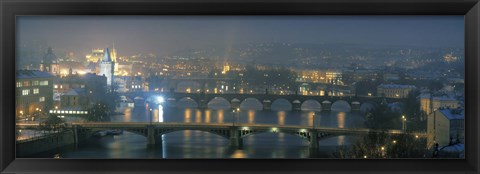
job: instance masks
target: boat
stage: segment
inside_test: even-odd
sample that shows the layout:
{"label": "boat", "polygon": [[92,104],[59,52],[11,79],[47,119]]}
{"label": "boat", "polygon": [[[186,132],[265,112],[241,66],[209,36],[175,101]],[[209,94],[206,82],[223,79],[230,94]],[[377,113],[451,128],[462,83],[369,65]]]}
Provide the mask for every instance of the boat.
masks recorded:
{"label": "boat", "polygon": [[60,154],[55,154],[53,158],[57,159],[62,158]]}
{"label": "boat", "polygon": [[93,134],[93,135],[97,137],[102,137],[107,135],[109,133],[106,131],[99,131]]}
{"label": "boat", "polygon": [[118,135],[123,134],[123,130],[117,129],[113,129],[115,130],[109,130],[105,131],[107,132],[107,135]]}

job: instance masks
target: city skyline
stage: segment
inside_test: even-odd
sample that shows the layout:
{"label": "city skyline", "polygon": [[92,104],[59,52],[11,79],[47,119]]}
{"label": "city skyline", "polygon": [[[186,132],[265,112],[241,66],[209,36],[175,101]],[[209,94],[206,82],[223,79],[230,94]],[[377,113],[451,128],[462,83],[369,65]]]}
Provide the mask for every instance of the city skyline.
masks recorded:
{"label": "city skyline", "polygon": [[66,158],[338,158],[464,158],[465,126],[465,59],[463,43],[463,16],[359,16],[168,16],[107,16],[73,17],[51,16],[45,17],[25,16],[18,19],[16,54],[16,116],[17,157]]}

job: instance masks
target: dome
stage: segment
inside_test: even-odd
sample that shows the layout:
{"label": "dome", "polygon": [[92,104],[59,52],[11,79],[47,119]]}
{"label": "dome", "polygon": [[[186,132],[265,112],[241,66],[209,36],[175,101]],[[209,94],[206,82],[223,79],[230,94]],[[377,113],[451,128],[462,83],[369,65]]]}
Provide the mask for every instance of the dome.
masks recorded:
{"label": "dome", "polygon": [[55,54],[53,54],[53,51],[51,47],[49,47],[47,53],[44,55],[42,63],[43,62],[44,64],[48,64],[57,63],[57,58]]}

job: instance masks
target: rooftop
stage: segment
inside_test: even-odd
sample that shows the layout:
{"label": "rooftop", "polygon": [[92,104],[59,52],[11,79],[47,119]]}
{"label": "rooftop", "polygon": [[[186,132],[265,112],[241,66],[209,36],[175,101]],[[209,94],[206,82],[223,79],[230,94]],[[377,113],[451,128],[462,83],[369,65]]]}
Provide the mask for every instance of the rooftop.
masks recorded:
{"label": "rooftop", "polygon": [[450,120],[457,119],[464,119],[464,114],[463,109],[455,109],[446,108],[438,110],[444,115],[445,115],[446,118]]}
{"label": "rooftop", "polygon": [[37,78],[44,78],[55,77],[54,75],[48,72],[41,71],[37,70],[17,70],[16,73],[16,78],[19,79]]}
{"label": "rooftop", "polygon": [[408,85],[392,84],[382,84],[377,87],[382,88],[413,88],[411,89],[416,88],[414,85]]}

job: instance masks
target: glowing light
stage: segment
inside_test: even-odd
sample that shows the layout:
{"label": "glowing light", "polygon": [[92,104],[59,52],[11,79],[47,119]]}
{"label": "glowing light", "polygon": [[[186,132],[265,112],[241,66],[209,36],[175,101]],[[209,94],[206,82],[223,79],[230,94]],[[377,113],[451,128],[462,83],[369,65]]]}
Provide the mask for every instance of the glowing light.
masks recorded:
{"label": "glowing light", "polygon": [[159,96],[157,98],[157,102],[159,103],[163,103],[165,101],[163,97]]}
{"label": "glowing light", "polygon": [[278,128],[274,127],[270,129],[272,130],[270,131],[274,132],[278,132]]}

